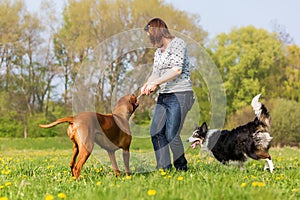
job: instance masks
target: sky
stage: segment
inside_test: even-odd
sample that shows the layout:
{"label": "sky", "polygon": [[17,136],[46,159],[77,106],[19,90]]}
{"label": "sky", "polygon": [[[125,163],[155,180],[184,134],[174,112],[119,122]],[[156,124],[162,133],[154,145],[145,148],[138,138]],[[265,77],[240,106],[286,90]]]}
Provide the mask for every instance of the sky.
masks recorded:
{"label": "sky", "polygon": [[298,0],[168,0],[165,2],[172,3],[177,9],[199,14],[201,18],[201,25],[209,34],[210,38],[211,38],[222,32],[229,33],[234,26],[238,28],[244,26],[252,25],[258,28],[263,28],[269,31],[274,31],[274,23],[280,25],[293,39],[296,44],[300,46],[300,1]]}
{"label": "sky", "polygon": [[[296,44],[300,46],[300,0],[165,0],[165,2],[173,4],[175,8],[195,14],[199,14],[201,19],[200,23],[203,29],[207,31],[210,39],[223,32],[228,33],[235,27],[238,28],[244,26],[252,25],[258,28],[263,28],[272,32],[274,31],[274,24],[280,25],[293,39]],[[32,10],[37,11],[39,7],[39,2],[42,0],[25,0],[29,9]],[[57,8],[60,9],[64,4],[65,0],[53,0],[56,4]]]}

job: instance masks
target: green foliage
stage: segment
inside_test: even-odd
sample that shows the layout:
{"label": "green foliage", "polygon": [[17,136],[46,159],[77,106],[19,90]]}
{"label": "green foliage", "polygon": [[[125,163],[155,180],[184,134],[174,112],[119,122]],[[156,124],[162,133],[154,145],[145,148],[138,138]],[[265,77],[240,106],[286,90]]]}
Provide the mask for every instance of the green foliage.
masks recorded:
{"label": "green foliage", "polygon": [[286,89],[284,91],[280,96],[280,97],[285,98],[299,102],[300,100],[300,49],[297,45],[286,46],[287,60],[288,58],[288,65],[285,69],[285,72],[286,78],[283,83]]}
{"label": "green foliage", "polygon": [[8,114],[10,115],[1,116],[3,115],[0,116],[0,122],[1,120],[0,127],[0,137],[22,137],[23,135],[23,124],[16,118],[17,114],[16,112],[12,112]]}
{"label": "green foliage", "polygon": [[62,116],[54,117],[46,118],[43,113],[38,113],[28,118],[28,137],[44,137],[63,136],[67,136],[67,131],[66,133],[67,128],[67,124],[61,124],[54,127],[47,129],[41,128],[40,129],[39,124],[48,124],[52,122],[61,117],[65,117],[61,115]]}
{"label": "green foliage", "polygon": [[285,63],[285,59],[282,44],[276,37],[275,33],[270,33],[263,29],[258,29],[252,26],[248,26],[237,29],[233,29],[228,35],[224,33],[217,36],[209,48],[212,57],[218,67],[223,79],[228,101],[227,106],[228,113],[231,113],[247,105],[246,101],[259,93],[263,92],[270,98],[278,96],[278,92],[282,91],[282,86],[281,82],[284,78],[283,67]]}
{"label": "green foliage", "polygon": [[[206,84],[201,75],[198,71],[193,71],[191,74],[191,79],[193,83],[193,88],[194,94],[196,97],[197,102],[195,102],[195,104],[197,103],[199,107],[200,117],[201,118],[197,119],[193,118],[194,122],[192,122],[198,125],[204,121],[208,123],[209,125],[211,118],[211,103],[209,97],[209,92]],[[190,124],[191,127],[194,124]]]}
{"label": "green foliage", "polygon": [[271,112],[272,120],[272,134],[274,137],[274,142],[283,145],[285,144],[290,145],[299,145],[300,141],[300,111],[299,113],[300,107],[300,103],[295,101],[288,100],[282,99],[277,99],[273,101],[273,108]]}
{"label": "green foliage", "polygon": [[23,127],[24,121],[22,121],[22,117],[20,120],[20,116],[19,113],[15,110],[13,108],[10,104],[9,99],[9,94],[6,92],[1,92],[0,90],[0,113],[1,111],[0,120],[0,137],[22,137],[23,135],[24,128]]}
{"label": "green foliage", "polygon": [[[288,145],[299,146],[300,142],[300,114],[299,109],[300,111],[300,105],[298,102],[289,100],[281,99],[273,99],[265,103],[265,104],[271,116],[271,136],[273,137],[272,144],[281,146]],[[237,111],[228,119],[226,124],[226,128],[231,129],[236,127],[247,123],[255,118],[253,110],[251,106],[247,106]]]}
{"label": "green foliage", "polygon": [[144,112],[139,112],[139,110],[136,110],[134,114],[133,121],[134,123],[138,124],[142,124],[149,123],[150,119],[150,115],[149,110],[145,110]]}

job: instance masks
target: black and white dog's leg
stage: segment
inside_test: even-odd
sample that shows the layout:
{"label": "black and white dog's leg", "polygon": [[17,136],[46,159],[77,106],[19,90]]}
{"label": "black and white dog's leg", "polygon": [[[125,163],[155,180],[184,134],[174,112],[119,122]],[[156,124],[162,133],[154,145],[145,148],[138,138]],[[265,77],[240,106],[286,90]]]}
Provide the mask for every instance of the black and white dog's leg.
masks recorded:
{"label": "black and white dog's leg", "polygon": [[274,169],[274,165],[271,159],[272,158],[266,158],[265,161],[266,159],[265,167],[264,165],[264,170],[265,170],[269,169],[271,173],[272,173]]}

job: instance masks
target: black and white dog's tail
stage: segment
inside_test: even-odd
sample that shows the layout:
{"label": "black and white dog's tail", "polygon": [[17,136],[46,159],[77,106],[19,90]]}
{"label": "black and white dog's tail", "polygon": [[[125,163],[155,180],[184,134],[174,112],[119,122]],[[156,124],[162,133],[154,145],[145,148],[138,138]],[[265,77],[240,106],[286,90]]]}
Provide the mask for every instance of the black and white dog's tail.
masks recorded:
{"label": "black and white dog's tail", "polygon": [[254,137],[255,145],[258,147],[266,149],[268,148],[270,143],[272,139],[269,132],[270,132],[270,123],[271,119],[269,114],[265,106],[260,102],[259,101],[261,94],[259,94],[253,98],[251,104],[255,113],[257,119],[261,124],[261,125],[258,130],[254,133]]}
{"label": "black and white dog's tail", "polygon": [[270,128],[271,118],[269,114],[269,113],[264,105],[260,102],[259,103],[259,99],[261,95],[262,94],[257,94],[252,100],[251,105],[255,113],[257,119],[264,124],[268,131],[270,131]]}
{"label": "black and white dog's tail", "polygon": [[259,99],[261,95],[262,94],[259,94],[255,96],[252,100],[251,105],[254,111],[257,118],[259,119],[262,111],[261,106],[262,108],[262,105],[260,101],[259,103]]}

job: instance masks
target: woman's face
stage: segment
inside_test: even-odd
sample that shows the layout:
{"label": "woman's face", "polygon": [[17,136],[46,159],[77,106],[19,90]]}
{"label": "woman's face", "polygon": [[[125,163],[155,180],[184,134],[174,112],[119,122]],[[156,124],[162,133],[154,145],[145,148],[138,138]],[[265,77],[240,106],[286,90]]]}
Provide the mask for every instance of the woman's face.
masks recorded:
{"label": "woman's face", "polygon": [[147,30],[147,35],[148,35],[152,44],[157,48],[161,48],[163,46],[163,42],[162,37],[163,36],[157,35],[154,34],[153,28],[149,28],[148,32]]}

